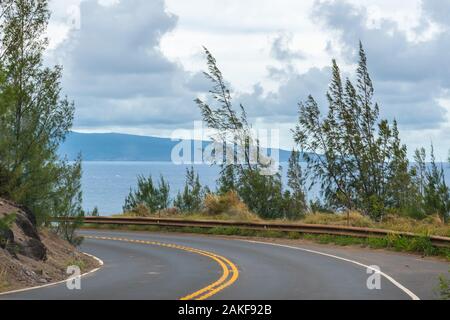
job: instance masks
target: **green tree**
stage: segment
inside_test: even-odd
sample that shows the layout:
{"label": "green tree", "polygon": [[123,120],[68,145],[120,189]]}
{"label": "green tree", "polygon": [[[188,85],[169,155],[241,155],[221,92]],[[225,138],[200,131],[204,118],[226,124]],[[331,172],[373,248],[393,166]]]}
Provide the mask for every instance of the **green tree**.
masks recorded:
{"label": "green tree", "polygon": [[[62,68],[58,66],[51,68],[43,66],[43,54],[48,42],[45,33],[50,15],[47,0],[5,0],[0,2],[0,112],[0,196],[8,198],[28,207],[36,214],[40,223],[45,222],[49,212],[55,212],[53,197],[56,192],[61,192],[61,181],[65,181],[68,176],[79,178],[73,172],[78,170],[78,163],[72,166],[58,159],[57,152],[58,146],[64,139],[71,127],[74,113],[74,105],[61,95],[60,83]],[[73,182],[68,183],[68,189]]]}
{"label": "green tree", "polygon": [[438,214],[445,221],[449,220],[450,212],[450,190],[445,181],[444,169],[442,164],[439,166],[436,162],[433,144],[431,147],[431,160],[430,167],[426,173],[426,184],[424,190],[424,204],[426,212],[430,214]]}
{"label": "green tree", "polygon": [[332,65],[332,80],[327,93],[328,111],[326,115],[322,115],[315,99],[311,95],[304,103],[300,103],[299,114],[299,122],[294,132],[294,139],[305,153],[305,159],[308,165],[308,172],[312,184],[319,183],[327,205],[336,209],[359,210],[375,219],[381,219],[387,209],[400,207],[404,202],[404,197],[409,187],[408,176],[408,161],[406,157],[406,147],[401,145],[396,122],[390,125],[387,120],[379,120],[379,105],[373,102],[374,89],[367,67],[367,58],[361,43],[360,46],[356,88],[349,79],[342,81],[340,69],[334,59]]}
{"label": "green tree", "polygon": [[386,194],[388,198],[386,204],[388,208],[392,208],[404,210],[410,206],[415,200],[411,197],[415,195],[415,188],[413,184],[409,170],[409,161],[407,157],[407,150],[406,146],[401,144],[397,123],[394,119],[392,130],[391,143],[388,158],[390,161],[388,164],[388,174],[387,179]]}
{"label": "green tree", "polygon": [[222,195],[223,195],[231,191],[236,191],[237,187],[236,186],[236,170],[234,165],[223,165],[221,171],[220,176],[217,182],[218,184],[218,193]]}
{"label": "green tree", "polygon": [[304,215],[307,210],[307,206],[305,190],[305,178],[303,174],[300,162],[300,154],[297,150],[293,150],[289,159],[287,175],[288,179],[288,186],[291,190],[285,193],[285,198],[287,202],[287,206],[285,216],[290,219],[294,219]]}
{"label": "green tree", "polygon": [[136,209],[140,205],[144,205],[149,211],[154,213],[168,208],[170,204],[170,186],[161,175],[159,183],[156,187],[151,176],[147,178],[140,176],[138,176],[137,190],[131,190],[125,201],[123,208],[123,212],[130,212]]}
{"label": "green tree", "polygon": [[425,148],[419,148],[421,149],[416,149],[414,156],[414,165],[412,169],[412,175],[414,183],[417,187],[419,194],[422,195],[425,193],[425,189],[427,178],[426,152]]}
{"label": "green tree", "polygon": [[10,229],[15,221],[16,221],[16,215],[15,213],[12,213],[5,215],[2,217],[0,217],[0,248],[4,249],[8,248],[9,244],[9,242],[13,239],[13,235],[11,229]]}
{"label": "green tree", "polygon": [[82,200],[81,179],[82,173],[81,158],[79,157],[76,162],[72,165],[66,162],[62,164],[58,180],[53,187],[53,191],[50,195],[51,202],[49,207],[52,211],[50,215],[63,218],[61,222],[59,222],[55,230],[61,237],[70,243],[77,246],[81,244],[83,238],[77,235],[76,231],[82,224],[82,218],[85,216],[82,208]]}
{"label": "green tree", "polygon": [[99,210],[97,206],[95,206],[91,214],[92,217],[99,217]]}
{"label": "green tree", "polygon": [[174,202],[174,206],[184,213],[197,213],[201,211],[203,200],[205,196],[208,191],[203,188],[200,182],[199,175],[195,173],[194,168],[193,167],[186,169],[186,179],[185,186],[183,192],[179,192]]}
{"label": "green tree", "polygon": [[205,53],[207,61],[208,71],[204,73],[206,77],[212,84],[210,94],[212,98],[210,102],[199,99],[195,100],[202,114],[204,121],[210,129],[214,129],[215,133],[212,137],[216,145],[225,145],[223,159],[216,159],[216,163],[219,163],[222,167],[221,175],[219,179],[219,192],[225,192],[235,189],[249,209],[262,217],[268,218],[283,217],[285,209],[284,194],[280,174],[271,172],[275,163],[272,159],[266,157],[260,152],[259,141],[252,136],[252,128],[249,123],[245,107],[241,103],[237,112],[233,106],[232,97],[221,72],[213,55],[205,47]]}
{"label": "green tree", "polygon": [[280,173],[269,176],[261,175],[257,170],[250,171],[250,170],[240,177],[237,191],[244,203],[248,206],[250,210],[258,214],[261,218],[268,219],[285,218],[286,204],[284,194],[282,181]]}

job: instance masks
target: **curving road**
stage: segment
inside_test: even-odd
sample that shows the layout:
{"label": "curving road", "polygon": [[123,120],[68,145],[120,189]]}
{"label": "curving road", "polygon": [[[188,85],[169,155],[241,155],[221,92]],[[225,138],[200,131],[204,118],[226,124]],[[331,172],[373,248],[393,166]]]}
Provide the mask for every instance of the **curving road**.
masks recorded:
{"label": "curving road", "polygon": [[[69,291],[64,284],[3,296],[0,299],[83,299],[87,300],[106,299],[205,299],[248,300],[337,299],[387,299],[404,300],[417,298],[424,299],[436,299],[437,280],[440,274],[445,274],[449,268],[449,263],[432,259],[422,259],[416,256],[389,252],[337,247],[295,242],[263,243],[213,237],[188,235],[100,231],[82,231],[87,238],[82,246],[82,250],[103,260],[105,265],[97,272],[82,278],[80,290]],[[368,290],[367,285],[368,274],[366,266],[378,265],[383,273],[380,290]]]}

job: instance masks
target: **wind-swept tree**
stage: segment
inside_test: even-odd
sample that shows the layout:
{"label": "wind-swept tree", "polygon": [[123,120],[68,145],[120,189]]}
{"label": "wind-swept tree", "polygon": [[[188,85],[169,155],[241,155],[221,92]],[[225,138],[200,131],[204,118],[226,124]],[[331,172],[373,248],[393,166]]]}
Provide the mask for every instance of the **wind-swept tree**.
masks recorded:
{"label": "wind-swept tree", "polygon": [[[80,179],[77,173],[80,163],[71,165],[58,159],[57,150],[71,127],[74,114],[74,106],[66,97],[62,97],[60,83],[62,68],[58,66],[51,68],[43,66],[43,55],[48,43],[45,33],[50,15],[47,0],[2,0],[0,6],[0,196],[8,198],[28,207],[37,215],[38,221],[43,222],[50,212],[56,212],[52,207],[55,192],[67,193],[61,189],[60,181],[66,181],[65,177]],[[70,189],[71,181],[66,188]]]}
{"label": "wind-swept tree", "polygon": [[238,192],[239,196],[252,211],[265,218],[283,217],[283,187],[280,174],[271,171],[275,163],[272,159],[264,156],[260,151],[258,139],[253,136],[251,127],[244,106],[240,104],[238,110],[234,108],[230,91],[213,55],[205,48],[205,53],[207,61],[208,71],[204,73],[206,78],[211,82],[210,101],[199,99],[195,100],[202,114],[204,122],[216,132],[211,137],[217,146],[227,146],[220,151],[216,153],[216,163],[222,166],[221,176],[219,180],[219,192],[227,192],[233,189]]}
{"label": "wind-swept tree", "polygon": [[416,149],[416,150],[414,154],[414,164],[412,168],[412,172],[411,172],[413,179],[414,183],[417,187],[418,192],[422,195],[425,193],[425,189],[427,176],[426,155],[426,151],[425,148],[419,148],[421,149]]}
{"label": "wind-swept tree", "polygon": [[416,216],[420,218],[433,214],[438,214],[443,221],[447,221],[450,217],[450,188],[446,185],[444,170],[444,164],[438,164],[435,157],[433,144],[431,145],[430,158],[430,163],[427,163],[427,157],[426,150],[422,148],[416,150],[414,157],[415,162],[411,170],[411,175],[415,188],[415,192],[412,192],[413,197],[415,197],[409,201],[414,205]]}
{"label": "wind-swept tree", "polygon": [[447,221],[450,217],[450,189],[446,184],[443,165],[438,165],[436,161],[433,144],[431,147],[431,160],[430,167],[426,173],[426,177],[427,181],[424,190],[424,204],[426,212],[430,214],[439,214],[439,215],[443,221]]}
{"label": "wind-swept tree", "polygon": [[[408,161],[406,157],[406,147],[401,145],[396,122],[390,125],[388,121],[379,119],[379,105],[373,102],[374,89],[367,67],[367,58],[361,43],[360,45],[356,87],[349,79],[342,80],[341,73],[335,59],[332,64],[332,80],[327,93],[328,113],[323,116],[315,99],[311,95],[305,103],[300,103],[299,122],[294,132],[294,138],[305,155],[312,183],[320,183],[325,200],[333,207],[346,210],[357,209],[376,219],[381,219],[386,209],[399,207],[403,204],[404,188],[409,188],[408,175]],[[402,185],[397,184],[396,179],[400,179]]]}
{"label": "wind-swept tree", "polygon": [[[249,145],[253,144],[251,133],[251,127],[248,122],[246,112],[244,107],[240,104],[240,113],[235,111],[232,104],[232,97],[221,72],[217,65],[216,59],[205,47],[204,49],[207,61],[208,72],[204,72],[205,77],[212,83],[212,87],[210,91],[211,97],[216,106],[209,103],[198,98],[195,101],[202,113],[203,119],[210,129],[214,129],[215,133],[212,137],[217,146],[225,146],[225,152],[219,154],[223,155],[223,159],[215,159],[217,163],[221,163],[223,168],[231,165],[235,165],[235,161],[239,156],[243,161],[237,165],[242,173],[245,169],[251,171],[255,170],[255,166],[252,162]],[[233,147],[227,147],[227,144]]]}
{"label": "wind-swept tree", "polygon": [[297,218],[305,214],[307,210],[307,205],[305,187],[306,181],[302,169],[300,162],[300,154],[297,150],[293,150],[289,159],[288,166],[287,176],[288,180],[287,184],[290,190],[285,194],[285,199],[287,202],[286,213],[286,217],[292,219]]}

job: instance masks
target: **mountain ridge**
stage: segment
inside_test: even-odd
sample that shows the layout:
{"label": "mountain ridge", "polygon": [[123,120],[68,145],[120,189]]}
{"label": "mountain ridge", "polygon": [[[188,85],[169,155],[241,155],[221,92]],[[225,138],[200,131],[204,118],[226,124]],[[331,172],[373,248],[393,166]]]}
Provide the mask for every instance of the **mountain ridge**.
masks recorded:
{"label": "mountain ridge", "polygon": [[[172,149],[183,140],[174,140],[167,138],[116,133],[87,133],[71,132],[59,148],[59,155],[70,160],[76,159],[81,152],[83,161],[151,161],[170,162]],[[286,162],[292,152],[280,149],[279,153],[280,157],[280,162]],[[202,141],[203,149],[210,143],[206,141]],[[193,145],[192,140],[184,140],[190,141],[193,155]]]}

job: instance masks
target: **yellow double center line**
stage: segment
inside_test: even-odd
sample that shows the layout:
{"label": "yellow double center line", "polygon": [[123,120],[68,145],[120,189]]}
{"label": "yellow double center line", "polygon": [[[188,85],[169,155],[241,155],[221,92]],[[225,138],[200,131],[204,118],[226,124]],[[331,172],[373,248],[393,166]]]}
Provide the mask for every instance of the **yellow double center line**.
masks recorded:
{"label": "yellow double center line", "polygon": [[222,268],[222,276],[217,281],[191,294],[184,296],[179,300],[204,300],[213,296],[233,284],[239,278],[239,272],[236,266],[231,261],[224,257],[207,251],[173,244],[170,244],[153,241],[137,240],[123,238],[90,236],[85,236],[85,238],[99,240],[104,240],[117,241],[141,244],[151,245],[180,250],[201,255],[209,258],[215,261]]}

